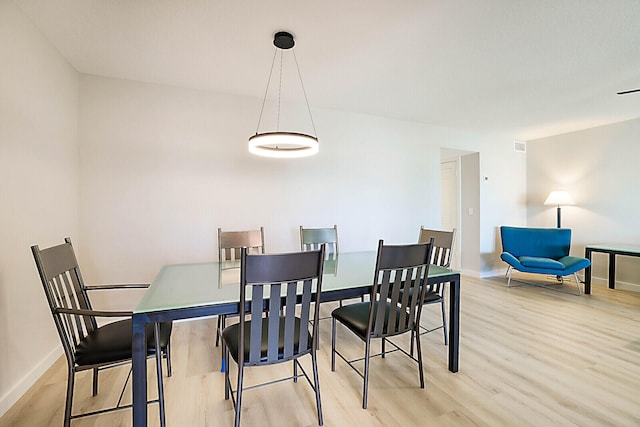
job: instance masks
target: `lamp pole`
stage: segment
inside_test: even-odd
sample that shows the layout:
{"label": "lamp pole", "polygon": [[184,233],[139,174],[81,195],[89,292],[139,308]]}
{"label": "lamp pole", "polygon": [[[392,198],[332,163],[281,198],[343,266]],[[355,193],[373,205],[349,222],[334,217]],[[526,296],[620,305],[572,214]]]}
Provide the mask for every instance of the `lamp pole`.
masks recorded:
{"label": "lamp pole", "polygon": [[550,206],[556,205],[557,211],[557,228],[561,228],[561,206],[574,205],[574,203],[572,199],[566,191],[552,191],[547,198],[544,203],[545,205]]}

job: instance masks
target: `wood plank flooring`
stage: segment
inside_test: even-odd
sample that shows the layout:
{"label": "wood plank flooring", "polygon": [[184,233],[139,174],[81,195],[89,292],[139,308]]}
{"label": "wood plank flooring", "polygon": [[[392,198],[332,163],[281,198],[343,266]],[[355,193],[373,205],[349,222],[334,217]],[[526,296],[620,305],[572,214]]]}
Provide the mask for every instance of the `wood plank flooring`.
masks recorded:
{"label": "wood plank flooring", "polygon": [[[595,286],[592,295],[576,296],[534,287],[507,288],[505,278],[476,279],[463,276],[461,289],[461,328],[460,371],[454,375],[447,370],[447,354],[440,331],[422,336],[426,388],[420,390],[416,364],[398,353],[372,360],[368,410],[361,409],[362,379],[338,358],[336,373],[330,370],[330,321],[322,321],[319,368],[325,426],[640,426],[640,294]],[[224,401],[223,375],[220,371],[220,351],[214,345],[216,319],[202,319],[176,323],[172,338],[174,376],[165,379],[168,426],[232,426],[233,410],[230,401]],[[243,426],[316,426],[317,422],[313,390],[302,380],[295,384],[287,382],[245,392],[242,419]],[[0,420],[0,426],[45,426],[62,424],[66,371],[64,360],[60,359]],[[116,402],[129,368],[121,367],[101,374],[100,392],[97,398],[91,398],[89,374],[81,375],[76,386],[75,410],[85,410]],[[125,411],[73,421],[73,426],[131,426],[131,411]],[[246,370],[246,384],[288,374],[291,364],[270,368],[255,368]],[[361,354],[364,346],[346,330],[339,329],[338,346],[349,354]],[[426,306],[423,318],[424,325],[436,323],[439,315],[438,306]],[[157,405],[149,405],[149,425],[158,425]],[[330,314],[331,305],[322,306],[323,315]],[[148,389],[155,396],[155,383],[152,378]],[[130,385],[124,398],[131,400]]]}

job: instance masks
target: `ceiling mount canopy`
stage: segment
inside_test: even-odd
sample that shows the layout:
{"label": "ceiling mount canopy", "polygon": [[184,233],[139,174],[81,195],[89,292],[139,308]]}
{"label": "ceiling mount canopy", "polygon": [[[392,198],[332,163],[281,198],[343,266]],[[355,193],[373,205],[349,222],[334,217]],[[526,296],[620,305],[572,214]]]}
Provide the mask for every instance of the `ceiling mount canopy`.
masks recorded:
{"label": "ceiling mount canopy", "polygon": [[[284,51],[291,50],[293,56],[312,127],[315,135],[316,133],[306,93],[293,47],[295,43],[293,35],[285,31],[275,32],[273,43],[276,48],[274,54],[270,73],[255,134],[249,138],[248,145],[249,152],[260,156],[286,158],[304,157],[316,154],[319,150],[318,138],[316,136],[300,132],[280,131],[279,127],[280,123],[281,90],[282,76],[282,64]],[[275,131],[260,133],[260,126],[265,106],[276,57],[280,52],[280,70],[277,105],[277,127]]]}
{"label": "ceiling mount canopy", "polygon": [[273,43],[277,48],[285,50],[289,49],[294,47],[295,43],[293,35],[284,31],[280,31],[282,32],[278,32],[274,35],[274,39]]}

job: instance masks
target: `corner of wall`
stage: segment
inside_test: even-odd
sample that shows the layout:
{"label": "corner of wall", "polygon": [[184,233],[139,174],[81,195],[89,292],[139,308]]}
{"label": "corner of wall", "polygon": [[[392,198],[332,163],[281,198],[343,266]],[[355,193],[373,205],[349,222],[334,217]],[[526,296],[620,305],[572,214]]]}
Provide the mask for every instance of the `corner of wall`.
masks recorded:
{"label": "corner of wall", "polygon": [[0,416],[4,415],[40,378],[58,359],[62,354],[61,346],[58,344],[46,355],[9,390],[4,395],[0,397]]}

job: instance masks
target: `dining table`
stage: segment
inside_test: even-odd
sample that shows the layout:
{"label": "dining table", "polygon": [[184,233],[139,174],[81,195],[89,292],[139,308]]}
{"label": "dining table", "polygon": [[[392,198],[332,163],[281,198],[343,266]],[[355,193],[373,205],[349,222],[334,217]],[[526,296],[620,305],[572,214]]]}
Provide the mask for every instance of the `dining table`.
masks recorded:
{"label": "dining table", "polygon": [[[132,361],[133,427],[147,426],[147,353],[145,333],[145,325],[168,321],[220,315],[233,315],[239,313],[239,290],[240,274],[239,261],[232,261],[174,264],[163,266],[133,311],[132,322]],[[371,293],[376,259],[376,251],[342,253],[325,259],[320,300],[326,302],[362,297]],[[431,264],[428,273],[427,284],[445,283],[449,285],[449,326],[448,369],[452,372],[458,372],[460,297],[460,272]]]}

